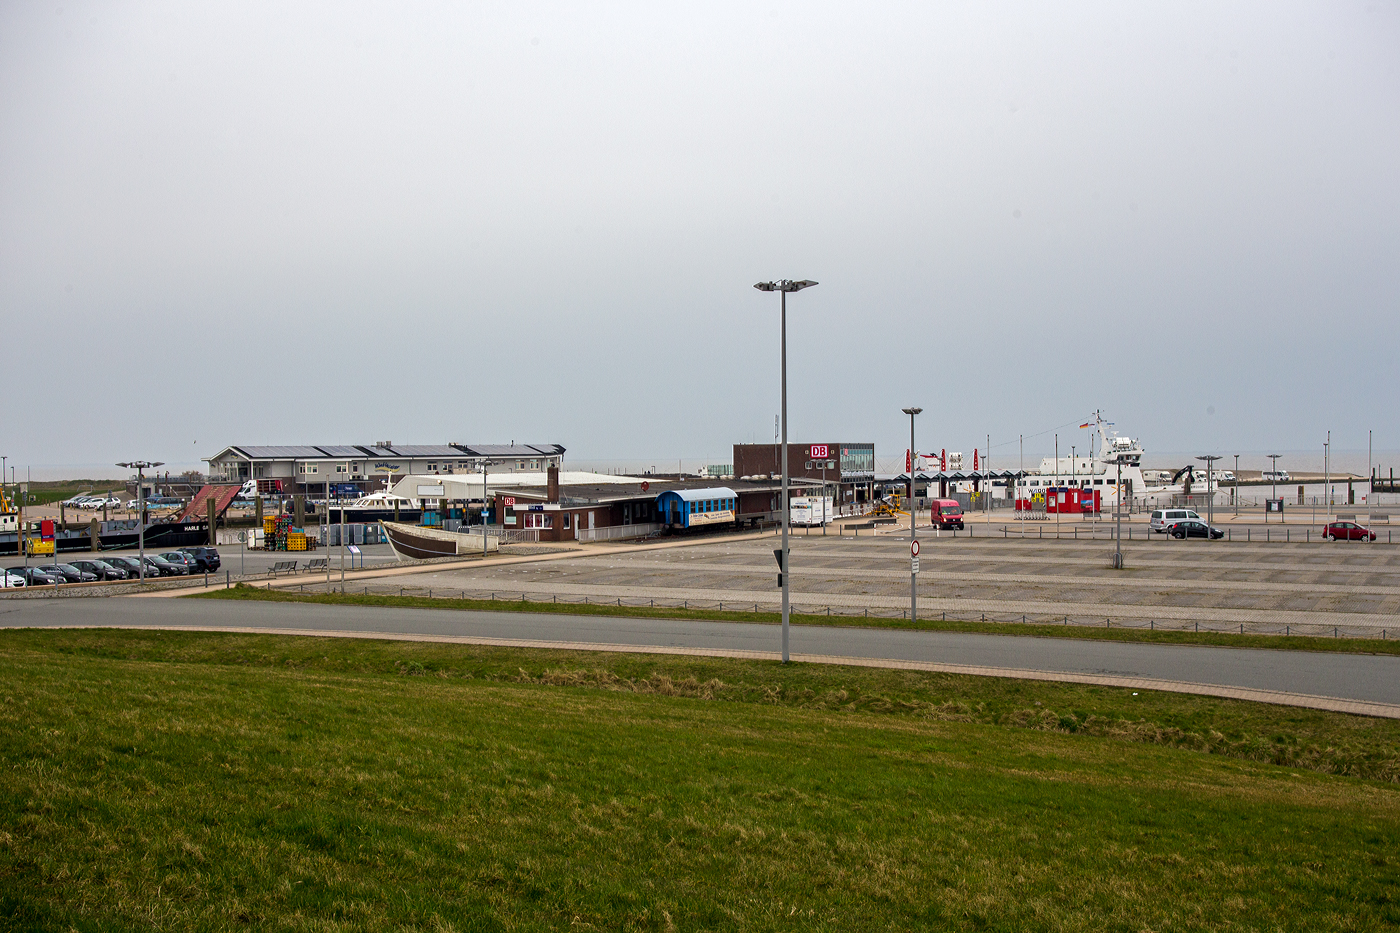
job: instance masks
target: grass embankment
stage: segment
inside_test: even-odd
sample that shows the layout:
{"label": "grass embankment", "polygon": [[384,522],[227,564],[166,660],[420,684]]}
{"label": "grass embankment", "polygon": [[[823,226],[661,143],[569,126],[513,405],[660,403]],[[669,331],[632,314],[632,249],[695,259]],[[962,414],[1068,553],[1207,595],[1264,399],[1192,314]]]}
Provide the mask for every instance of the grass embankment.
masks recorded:
{"label": "grass embankment", "polygon": [[[899,618],[791,613],[790,624],[1003,634],[1165,644],[1193,644],[1238,647],[1376,654],[1400,654],[1400,639],[1380,639],[1150,630],[1146,628],[1104,627],[992,621],[921,619],[915,622]],[[251,600],[379,607],[540,613],[779,624],[781,613],[595,604],[539,602],[506,599],[491,600],[353,593],[310,594],[238,584],[234,587],[190,594],[189,598]]]}
{"label": "grass embankment", "polygon": [[312,930],[693,929],[1382,930],[1400,923],[1400,787],[1151,744],[1195,744],[1236,754],[1301,755],[1317,766],[1393,778],[1399,723],[1212,699],[905,672],[706,659],[529,651],[445,645],[186,633],[12,630],[0,634],[0,927],[25,930],[266,929]]}

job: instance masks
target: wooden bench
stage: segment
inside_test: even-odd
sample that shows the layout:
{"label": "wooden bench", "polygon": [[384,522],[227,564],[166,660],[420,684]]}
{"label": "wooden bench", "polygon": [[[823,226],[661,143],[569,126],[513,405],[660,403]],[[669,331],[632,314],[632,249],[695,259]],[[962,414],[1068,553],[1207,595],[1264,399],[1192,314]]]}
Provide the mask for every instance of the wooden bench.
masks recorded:
{"label": "wooden bench", "polygon": [[308,560],[304,569],[310,573],[320,571],[326,571],[329,567],[329,558],[321,558]]}
{"label": "wooden bench", "polygon": [[276,576],[281,573],[290,573],[295,572],[297,565],[297,560],[285,560],[276,562],[268,572],[270,576]]}

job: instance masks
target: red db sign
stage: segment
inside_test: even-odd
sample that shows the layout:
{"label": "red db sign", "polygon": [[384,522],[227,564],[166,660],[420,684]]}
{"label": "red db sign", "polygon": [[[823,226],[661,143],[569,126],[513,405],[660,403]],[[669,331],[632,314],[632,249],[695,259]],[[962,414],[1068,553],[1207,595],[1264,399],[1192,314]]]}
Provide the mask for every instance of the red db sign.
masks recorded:
{"label": "red db sign", "polygon": [[516,505],[516,501],[514,497],[504,497],[503,500],[504,507],[508,508],[512,508]]}
{"label": "red db sign", "polygon": [[825,459],[829,457],[829,445],[812,445],[810,449],[810,455],[812,459]]}

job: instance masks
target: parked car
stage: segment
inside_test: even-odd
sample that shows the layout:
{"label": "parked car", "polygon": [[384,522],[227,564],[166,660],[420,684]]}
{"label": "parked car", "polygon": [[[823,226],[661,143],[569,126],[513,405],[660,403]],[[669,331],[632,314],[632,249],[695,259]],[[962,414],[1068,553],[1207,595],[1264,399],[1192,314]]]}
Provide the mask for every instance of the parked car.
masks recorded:
{"label": "parked car", "polygon": [[194,559],[197,565],[195,570],[199,572],[214,572],[221,568],[221,558],[219,552],[213,547],[184,547],[179,550]]}
{"label": "parked car", "polygon": [[[138,578],[140,575],[140,563],[138,559],[130,557],[110,557],[105,559],[105,562],[127,573],[129,578]],[[148,572],[147,576],[152,575]]]}
{"label": "parked car", "polygon": [[120,499],[116,497],[107,497],[95,497],[82,505],[82,508],[95,510],[99,510],[105,508],[120,508],[122,504]]}
{"label": "parked car", "polygon": [[92,497],[91,494],[81,494],[62,501],[60,505],[70,508],[76,508],[80,507],[82,502]]}
{"label": "parked car", "polygon": [[1266,482],[1291,482],[1291,475],[1285,471],[1263,471],[1261,475],[1261,479]]}
{"label": "parked car", "polygon": [[1329,538],[1334,541],[1339,540],[1376,540],[1376,534],[1368,529],[1353,522],[1339,521],[1326,525],[1323,532],[1324,538]]}
{"label": "parked car", "polygon": [[21,566],[9,568],[8,573],[17,574],[22,577],[29,586],[52,585],[64,582],[61,575],[47,573],[36,567],[25,567]]}
{"label": "parked car", "polygon": [[26,582],[23,574],[7,570],[0,576],[3,581],[3,588],[16,588],[25,586]]}
{"label": "parked car", "polygon": [[1223,530],[1209,526],[1201,521],[1179,521],[1168,527],[1168,533],[1173,537],[1180,539],[1191,537],[1199,537],[1209,539],[1219,539],[1224,538],[1225,534]]}
{"label": "parked car", "polygon": [[172,564],[185,567],[185,573],[190,574],[200,572],[197,561],[192,556],[180,551],[161,553],[161,558]]}
{"label": "parked car", "polygon": [[94,574],[100,580],[121,580],[128,579],[129,575],[128,571],[117,567],[103,560],[76,560],[69,562],[75,567],[85,572]]}
{"label": "parked car", "polygon": [[137,510],[140,506],[140,500],[134,498],[129,500],[125,504],[125,508],[129,510]]}
{"label": "parked car", "polygon": [[1172,524],[1182,521],[1201,521],[1199,514],[1192,510],[1186,509],[1164,509],[1151,512],[1149,527],[1153,532],[1166,533]]}
{"label": "parked car", "polygon": [[163,577],[181,575],[186,575],[188,570],[184,563],[172,563],[159,556],[148,555],[146,559],[146,577],[159,576]]}
{"label": "parked car", "polygon": [[96,582],[99,578],[95,574],[83,571],[69,563],[41,565],[40,569],[51,574],[61,574],[66,582],[74,583],[87,582]]}

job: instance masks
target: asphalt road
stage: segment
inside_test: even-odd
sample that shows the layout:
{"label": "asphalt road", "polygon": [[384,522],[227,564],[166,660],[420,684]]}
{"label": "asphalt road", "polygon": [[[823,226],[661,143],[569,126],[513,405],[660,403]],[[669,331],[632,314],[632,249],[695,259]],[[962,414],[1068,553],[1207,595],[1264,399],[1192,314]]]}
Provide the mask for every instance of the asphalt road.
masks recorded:
{"label": "asphalt road", "polygon": [[[894,660],[1185,682],[1400,705],[1400,657],[1293,651],[1140,644],[1067,639],[833,627],[792,626],[791,649],[794,654]],[[183,626],[206,628],[252,628],[577,642],[597,644],[730,651],[775,651],[780,635],[775,625],[442,610],[390,609],[302,604],[139,598],[101,599],[60,598],[51,600],[16,600],[0,603],[0,628]]]}

